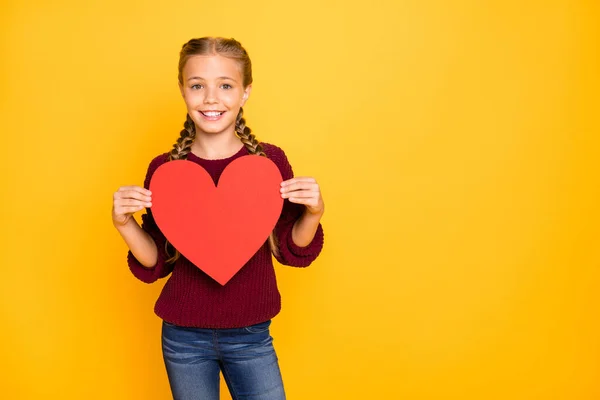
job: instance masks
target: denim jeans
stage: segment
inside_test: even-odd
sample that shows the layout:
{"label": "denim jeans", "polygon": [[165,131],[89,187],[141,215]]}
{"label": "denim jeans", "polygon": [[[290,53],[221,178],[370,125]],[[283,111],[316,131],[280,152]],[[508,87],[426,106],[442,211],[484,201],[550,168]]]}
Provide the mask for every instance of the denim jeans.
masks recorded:
{"label": "denim jeans", "polygon": [[269,330],[271,320],[257,324],[243,328],[223,329],[208,329],[181,327],[163,321],[162,332],[162,344],[163,356],[172,393],[175,400],[218,400],[220,384],[219,372],[222,371],[233,400],[285,400],[285,394],[277,357],[272,342]]}

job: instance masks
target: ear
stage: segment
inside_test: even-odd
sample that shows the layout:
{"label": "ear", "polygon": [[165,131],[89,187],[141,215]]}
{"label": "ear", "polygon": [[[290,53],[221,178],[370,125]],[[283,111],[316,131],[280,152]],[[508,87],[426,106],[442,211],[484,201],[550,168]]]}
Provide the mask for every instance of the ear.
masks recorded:
{"label": "ear", "polygon": [[181,94],[183,98],[184,97],[185,97],[184,95],[183,86],[182,84],[178,82],[178,86]]}
{"label": "ear", "polygon": [[249,96],[252,90],[252,85],[250,84],[244,89],[244,93],[242,98],[241,107],[243,107],[248,99]]}

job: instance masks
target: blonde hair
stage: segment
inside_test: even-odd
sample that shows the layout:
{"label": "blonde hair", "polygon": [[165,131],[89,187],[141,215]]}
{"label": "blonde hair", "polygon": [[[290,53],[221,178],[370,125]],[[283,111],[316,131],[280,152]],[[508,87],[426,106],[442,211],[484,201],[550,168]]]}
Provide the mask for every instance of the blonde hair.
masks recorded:
{"label": "blonde hair", "polygon": [[[239,42],[232,38],[228,39],[219,37],[205,37],[192,39],[183,45],[180,54],[178,69],[178,82],[183,85],[183,69],[189,57],[197,55],[219,55],[233,59],[239,63],[243,77],[243,86],[246,87],[252,83],[252,74],[251,61],[246,51]],[[195,124],[188,114],[184,123],[184,129],[181,130],[180,135],[169,154],[168,161],[186,159],[196,136]],[[252,133],[243,116],[243,109],[240,108],[235,125],[235,134],[245,146],[250,154],[267,157],[260,143]],[[174,247],[167,241],[164,246],[168,256],[167,263],[174,263],[181,255],[176,248],[174,255],[170,256],[169,247]],[[268,238],[271,251],[275,256],[279,254],[278,245],[273,231]]]}

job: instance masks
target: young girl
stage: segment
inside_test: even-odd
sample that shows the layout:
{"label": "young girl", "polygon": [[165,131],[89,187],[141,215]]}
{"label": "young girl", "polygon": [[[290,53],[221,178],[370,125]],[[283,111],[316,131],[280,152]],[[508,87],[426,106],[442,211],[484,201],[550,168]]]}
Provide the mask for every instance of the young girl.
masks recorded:
{"label": "young girl", "polygon": [[[274,145],[258,142],[243,118],[243,107],[251,92],[252,84],[251,62],[245,49],[234,39],[204,37],[191,40],[181,48],[179,63],[179,87],[187,108],[187,117],[179,137],[172,150],[153,159],[149,166],[143,187],[123,185],[114,195],[112,217],[114,225],[129,247],[128,264],[134,276],[148,284],[171,274],[155,306],[155,312],[162,320],[162,352],[174,399],[219,399],[219,371],[223,374],[233,399],[286,399],[277,358],[269,331],[271,319],[280,312],[281,302],[271,255],[283,264],[298,267],[307,267],[320,254],[323,244],[323,232],[320,221],[325,208],[318,184],[312,177],[293,177],[292,169],[283,151]],[[156,225],[151,212],[152,194],[148,189],[152,174],[161,165],[172,160],[186,159],[202,166],[216,183],[229,162],[248,154],[269,157],[278,167],[282,175],[281,193],[284,203],[281,215],[271,236],[231,280],[223,286],[212,279],[175,250]],[[146,207],[141,228],[132,215]],[[238,223],[252,223],[252,210],[248,209],[248,217]]]}

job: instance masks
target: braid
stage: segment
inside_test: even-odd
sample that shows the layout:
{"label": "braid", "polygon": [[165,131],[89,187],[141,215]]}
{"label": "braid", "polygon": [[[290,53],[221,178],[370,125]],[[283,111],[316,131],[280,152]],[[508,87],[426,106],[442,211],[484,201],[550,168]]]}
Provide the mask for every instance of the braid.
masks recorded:
{"label": "braid", "polygon": [[[184,129],[181,130],[180,135],[169,154],[169,161],[186,159],[191,149],[191,147],[196,135],[195,123],[187,113],[184,125]],[[172,246],[167,239],[165,243],[165,249],[168,256],[170,255],[170,248],[174,248],[175,254],[166,261],[169,263],[174,263],[180,256],[179,251]]]}
{"label": "braid", "polygon": [[[243,117],[243,108],[241,108],[236,119],[235,132],[250,153],[259,156],[267,157],[260,142],[256,139],[255,135],[251,133],[251,129],[245,125],[245,120]],[[279,256],[278,244],[274,232],[271,232],[268,240],[271,250],[274,255]]]}
{"label": "braid", "polygon": [[169,161],[184,159],[187,159],[187,156],[191,150],[192,144],[196,136],[195,124],[188,113],[186,116],[186,120],[184,123],[184,129],[181,130],[180,135],[177,141],[173,146],[173,148],[169,154]]}
{"label": "braid", "polygon": [[237,135],[248,150],[252,154],[266,157],[261,144],[256,138],[255,135],[251,133],[251,129],[245,125],[245,120],[243,117],[243,109],[241,107],[236,120],[235,130]]}

